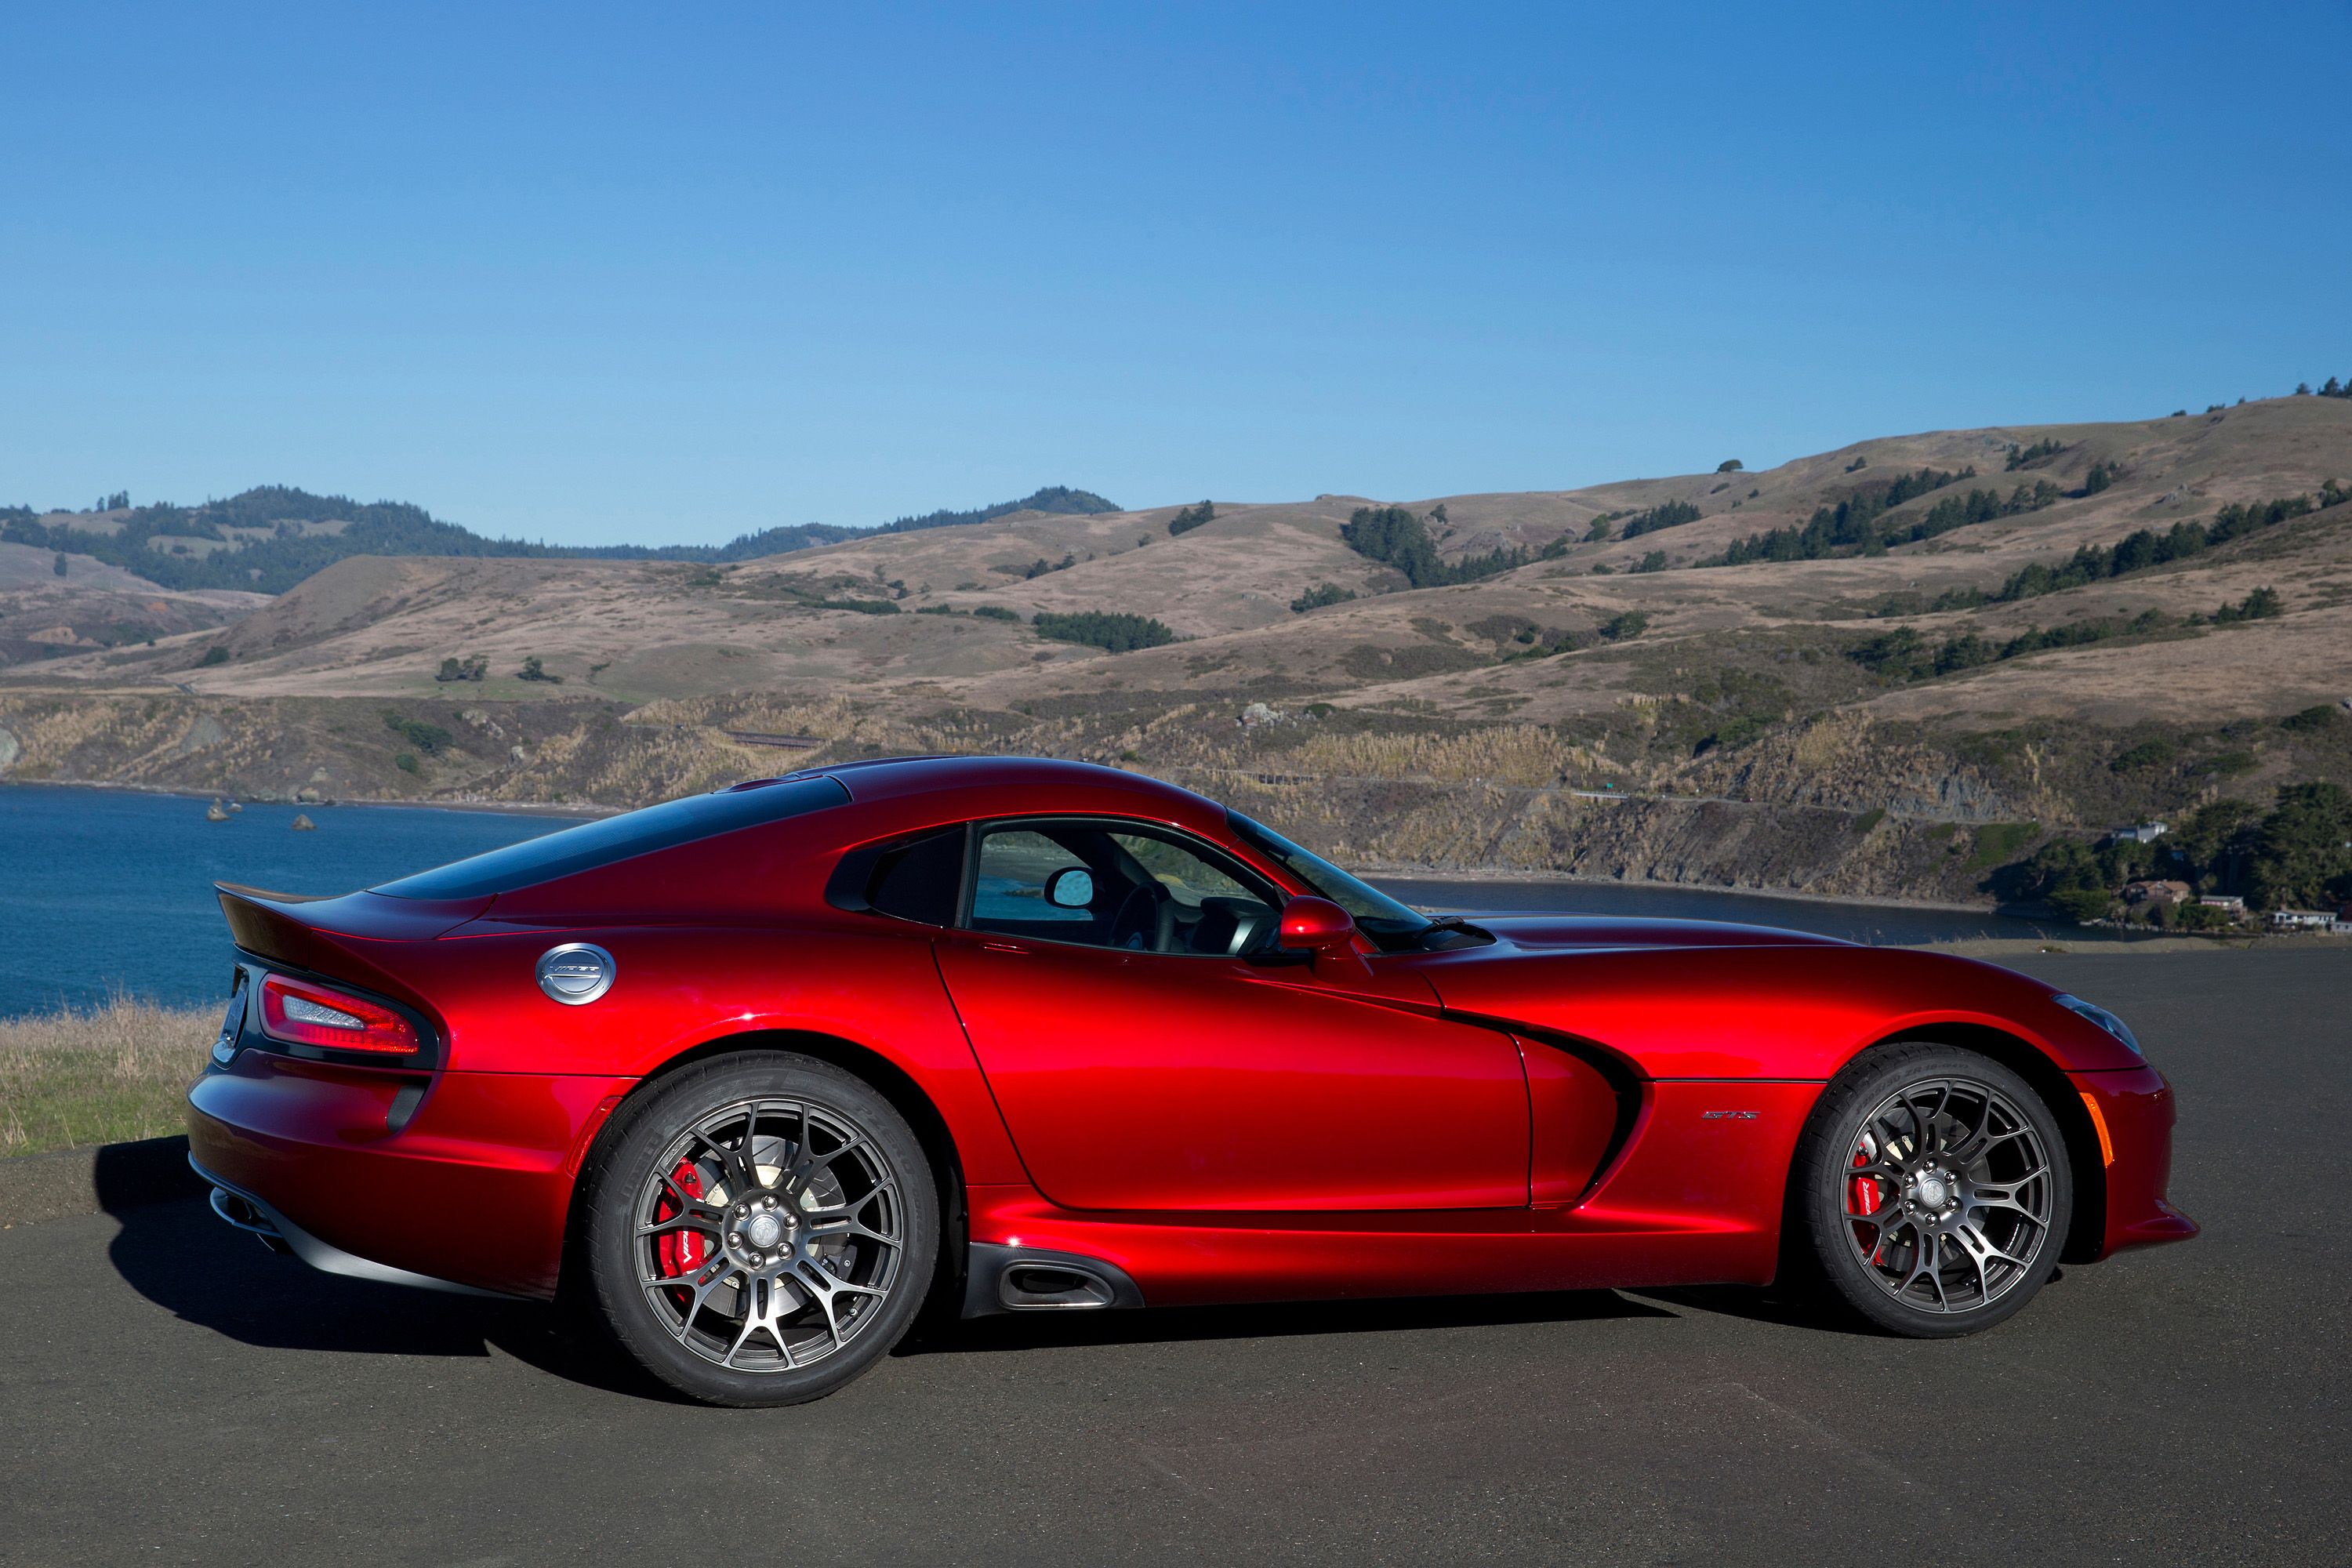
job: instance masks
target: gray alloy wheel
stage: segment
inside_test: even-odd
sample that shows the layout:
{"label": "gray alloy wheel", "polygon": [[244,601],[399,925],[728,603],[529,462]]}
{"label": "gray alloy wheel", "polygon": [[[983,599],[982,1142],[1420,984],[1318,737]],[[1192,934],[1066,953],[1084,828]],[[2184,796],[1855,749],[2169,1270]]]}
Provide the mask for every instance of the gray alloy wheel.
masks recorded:
{"label": "gray alloy wheel", "polygon": [[804,1058],[777,1055],[727,1058],[685,1070],[656,1090],[596,1170],[588,1234],[589,1265],[602,1317],[623,1347],[662,1381],[700,1401],[736,1405],[794,1404],[829,1393],[887,1352],[908,1326],[928,1289],[939,1240],[938,1205],[929,1167],[905,1121],[873,1088],[835,1068]]}
{"label": "gray alloy wheel", "polygon": [[1812,1254],[1826,1279],[1846,1304],[1883,1329],[1915,1337],[1947,1337],[1987,1328],[2021,1310],[2053,1271],[2072,1215],[2072,1185],[2067,1147],[2049,1108],[2015,1072],[1977,1053],[1943,1046],[1906,1043],[1866,1052],[1825,1094],[1799,1152],[1798,1190]]}

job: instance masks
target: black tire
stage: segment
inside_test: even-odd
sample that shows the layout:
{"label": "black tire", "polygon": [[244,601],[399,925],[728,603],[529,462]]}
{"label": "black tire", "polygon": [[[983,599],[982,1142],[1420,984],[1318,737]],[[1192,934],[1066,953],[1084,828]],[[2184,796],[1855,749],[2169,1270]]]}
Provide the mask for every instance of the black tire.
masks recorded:
{"label": "black tire", "polygon": [[855,1378],[894,1348],[924,1304],[940,1247],[940,1207],[934,1174],[912,1130],[880,1092],[839,1067],[797,1055],[761,1052],[720,1057],[680,1070],[625,1109],[625,1124],[606,1141],[585,1179],[583,1241],[591,1310],[615,1344],[663,1384],[698,1402],[729,1406],[779,1406],[819,1399]]}
{"label": "black tire", "polygon": [[1826,1089],[1798,1146],[1790,1193],[1801,1252],[1835,1299],[1881,1330],[1913,1338],[1955,1337],[1989,1329],[2021,1310],[2054,1272],[2072,1219],[2073,1189],[2067,1145],[2056,1119],[2034,1089],[2012,1070],[1976,1051],[1911,1041],[1874,1047],[1855,1059]]}

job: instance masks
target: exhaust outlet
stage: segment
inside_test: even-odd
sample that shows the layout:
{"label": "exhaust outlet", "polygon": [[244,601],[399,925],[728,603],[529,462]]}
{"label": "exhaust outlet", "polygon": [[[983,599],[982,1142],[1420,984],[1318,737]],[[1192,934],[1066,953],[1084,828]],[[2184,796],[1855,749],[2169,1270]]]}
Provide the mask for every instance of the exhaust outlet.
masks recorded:
{"label": "exhaust outlet", "polygon": [[1021,1262],[1005,1270],[1000,1279],[999,1297],[1007,1310],[1092,1309],[1112,1306],[1116,1293],[1112,1286],[1090,1269],[1073,1265]]}
{"label": "exhaust outlet", "polygon": [[971,1243],[968,1249],[968,1269],[961,1315],[968,1318],[1017,1311],[1086,1310],[1141,1307],[1145,1301],[1131,1278],[1113,1264],[1082,1256],[986,1243]]}

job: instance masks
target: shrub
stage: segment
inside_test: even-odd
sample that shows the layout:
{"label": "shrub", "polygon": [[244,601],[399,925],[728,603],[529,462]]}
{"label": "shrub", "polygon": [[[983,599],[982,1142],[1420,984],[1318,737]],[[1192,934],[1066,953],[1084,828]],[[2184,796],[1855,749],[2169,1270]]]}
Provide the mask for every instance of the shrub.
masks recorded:
{"label": "shrub", "polygon": [[453,657],[443,659],[435,679],[438,683],[462,682],[480,682],[486,679],[488,660],[486,657],[473,657],[462,658]]}
{"label": "shrub", "polygon": [[1702,516],[1701,509],[1691,503],[1679,500],[1668,500],[1628,519],[1622,536],[1629,540],[1645,533],[1696,521]]}
{"label": "shrub", "polygon": [[2011,859],[2039,833],[2038,823],[1987,823],[1975,829],[1967,863],[1970,869],[1991,868]]}
{"label": "shrub", "polygon": [[1017,623],[1021,618],[1016,612],[1005,606],[991,604],[975,605],[971,612],[975,617]]}
{"label": "shrub", "polygon": [[2257,588],[2236,605],[2224,605],[2216,611],[2211,618],[2215,625],[2224,625],[2251,620],[2275,618],[2284,614],[2283,601],[2274,589],[2266,586]]}
{"label": "shrub", "polygon": [[229,662],[230,656],[226,647],[216,644],[207,649],[197,662],[199,668],[215,667]]}
{"label": "shrub", "polygon": [[2063,917],[2079,921],[2087,921],[2103,918],[2113,901],[2110,892],[2104,888],[2058,889],[2048,894],[2046,901]]}
{"label": "shrub", "polygon": [[1360,554],[1400,571],[1414,589],[1475,581],[1524,564],[1528,558],[1525,549],[1502,549],[1447,564],[1439,558],[1422,521],[1402,507],[1358,508],[1340,530],[1341,541]]}
{"label": "shrub", "polygon": [[397,769],[411,774],[421,774],[421,765],[417,757],[414,753],[403,752],[395,756],[394,764]]}
{"label": "shrub", "polygon": [[1770,728],[1769,721],[1752,715],[1742,714],[1731,719],[1697,742],[1694,749],[1695,756],[1715,751],[1736,749],[1759,737]]}
{"label": "shrub", "polygon": [[1744,464],[1740,459],[1730,458],[1720,462],[1715,471],[1719,474],[1743,471]]}
{"label": "shrub", "polygon": [[395,710],[386,710],[383,716],[387,728],[426,755],[436,755],[453,744],[454,735],[443,726],[405,717]]}
{"label": "shrub", "polygon": [[562,677],[546,672],[540,656],[525,656],[517,677],[525,681],[547,683],[562,683]]}
{"label": "shrub", "polygon": [[1167,531],[1171,536],[1180,535],[1213,521],[1216,514],[1211,502],[1205,500],[1198,505],[1183,508],[1169,522]]}
{"label": "shrub", "polygon": [[1647,552],[1639,563],[1631,569],[1633,573],[1652,573],[1665,570],[1667,563],[1667,554],[1662,550],[1654,550]]}
{"label": "shrub", "polygon": [[2326,703],[2308,707],[2281,720],[2282,727],[2289,731],[2306,733],[2326,733],[2338,723],[2337,711]]}
{"label": "shrub", "polygon": [[902,613],[900,606],[893,601],[848,598],[821,600],[815,607],[871,615],[894,615]]}
{"label": "shrub", "polygon": [[1648,618],[1645,613],[1638,610],[1629,610],[1613,616],[1599,627],[1599,635],[1608,641],[1629,640],[1641,635],[1647,627]]}
{"label": "shrub", "polygon": [[2110,771],[2118,773],[2133,772],[2167,763],[2173,760],[2176,749],[2168,740],[2156,739],[2135,745],[2116,756],[2110,763]]}
{"label": "shrub", "polygon": [[1342,588],[1327,582],[1317,585],[1291,600],[1290,608],[1295,613],[1304,613],[1332,605],[1355,599],[1359,596],[1354,590]]}
{"label": "shrub", "polygon": [[1069,613],[1038,612],[1031,621],[1040,635],[1047,638],[1098,647],[1114,653],[1170,644],[1178,639],[1172,629],[1156,619],[1126,613],[1087,611]]}

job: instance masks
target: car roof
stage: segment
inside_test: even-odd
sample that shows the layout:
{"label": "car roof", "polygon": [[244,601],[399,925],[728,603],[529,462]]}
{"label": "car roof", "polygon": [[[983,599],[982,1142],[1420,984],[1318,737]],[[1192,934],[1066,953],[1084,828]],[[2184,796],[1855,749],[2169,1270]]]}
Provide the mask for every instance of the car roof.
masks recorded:
{"label": "car roof", "polygon": [[868,759],[809,769],[790,776],[830,776],[841,783],[855,801],[911,800],[919,796],[971,790],[1034,789],[1040,794],[1039,810],[1063,809],[1051,804],[1058,794],[1092,798],[1107,795],[1132,797],[1135,808],[1160,815],[1190,816],[1204,811],[1222,815],[1222,807],[1196,794],[1149,777],[1106,765],[1053,758],[1004,755],[927,755]]}

